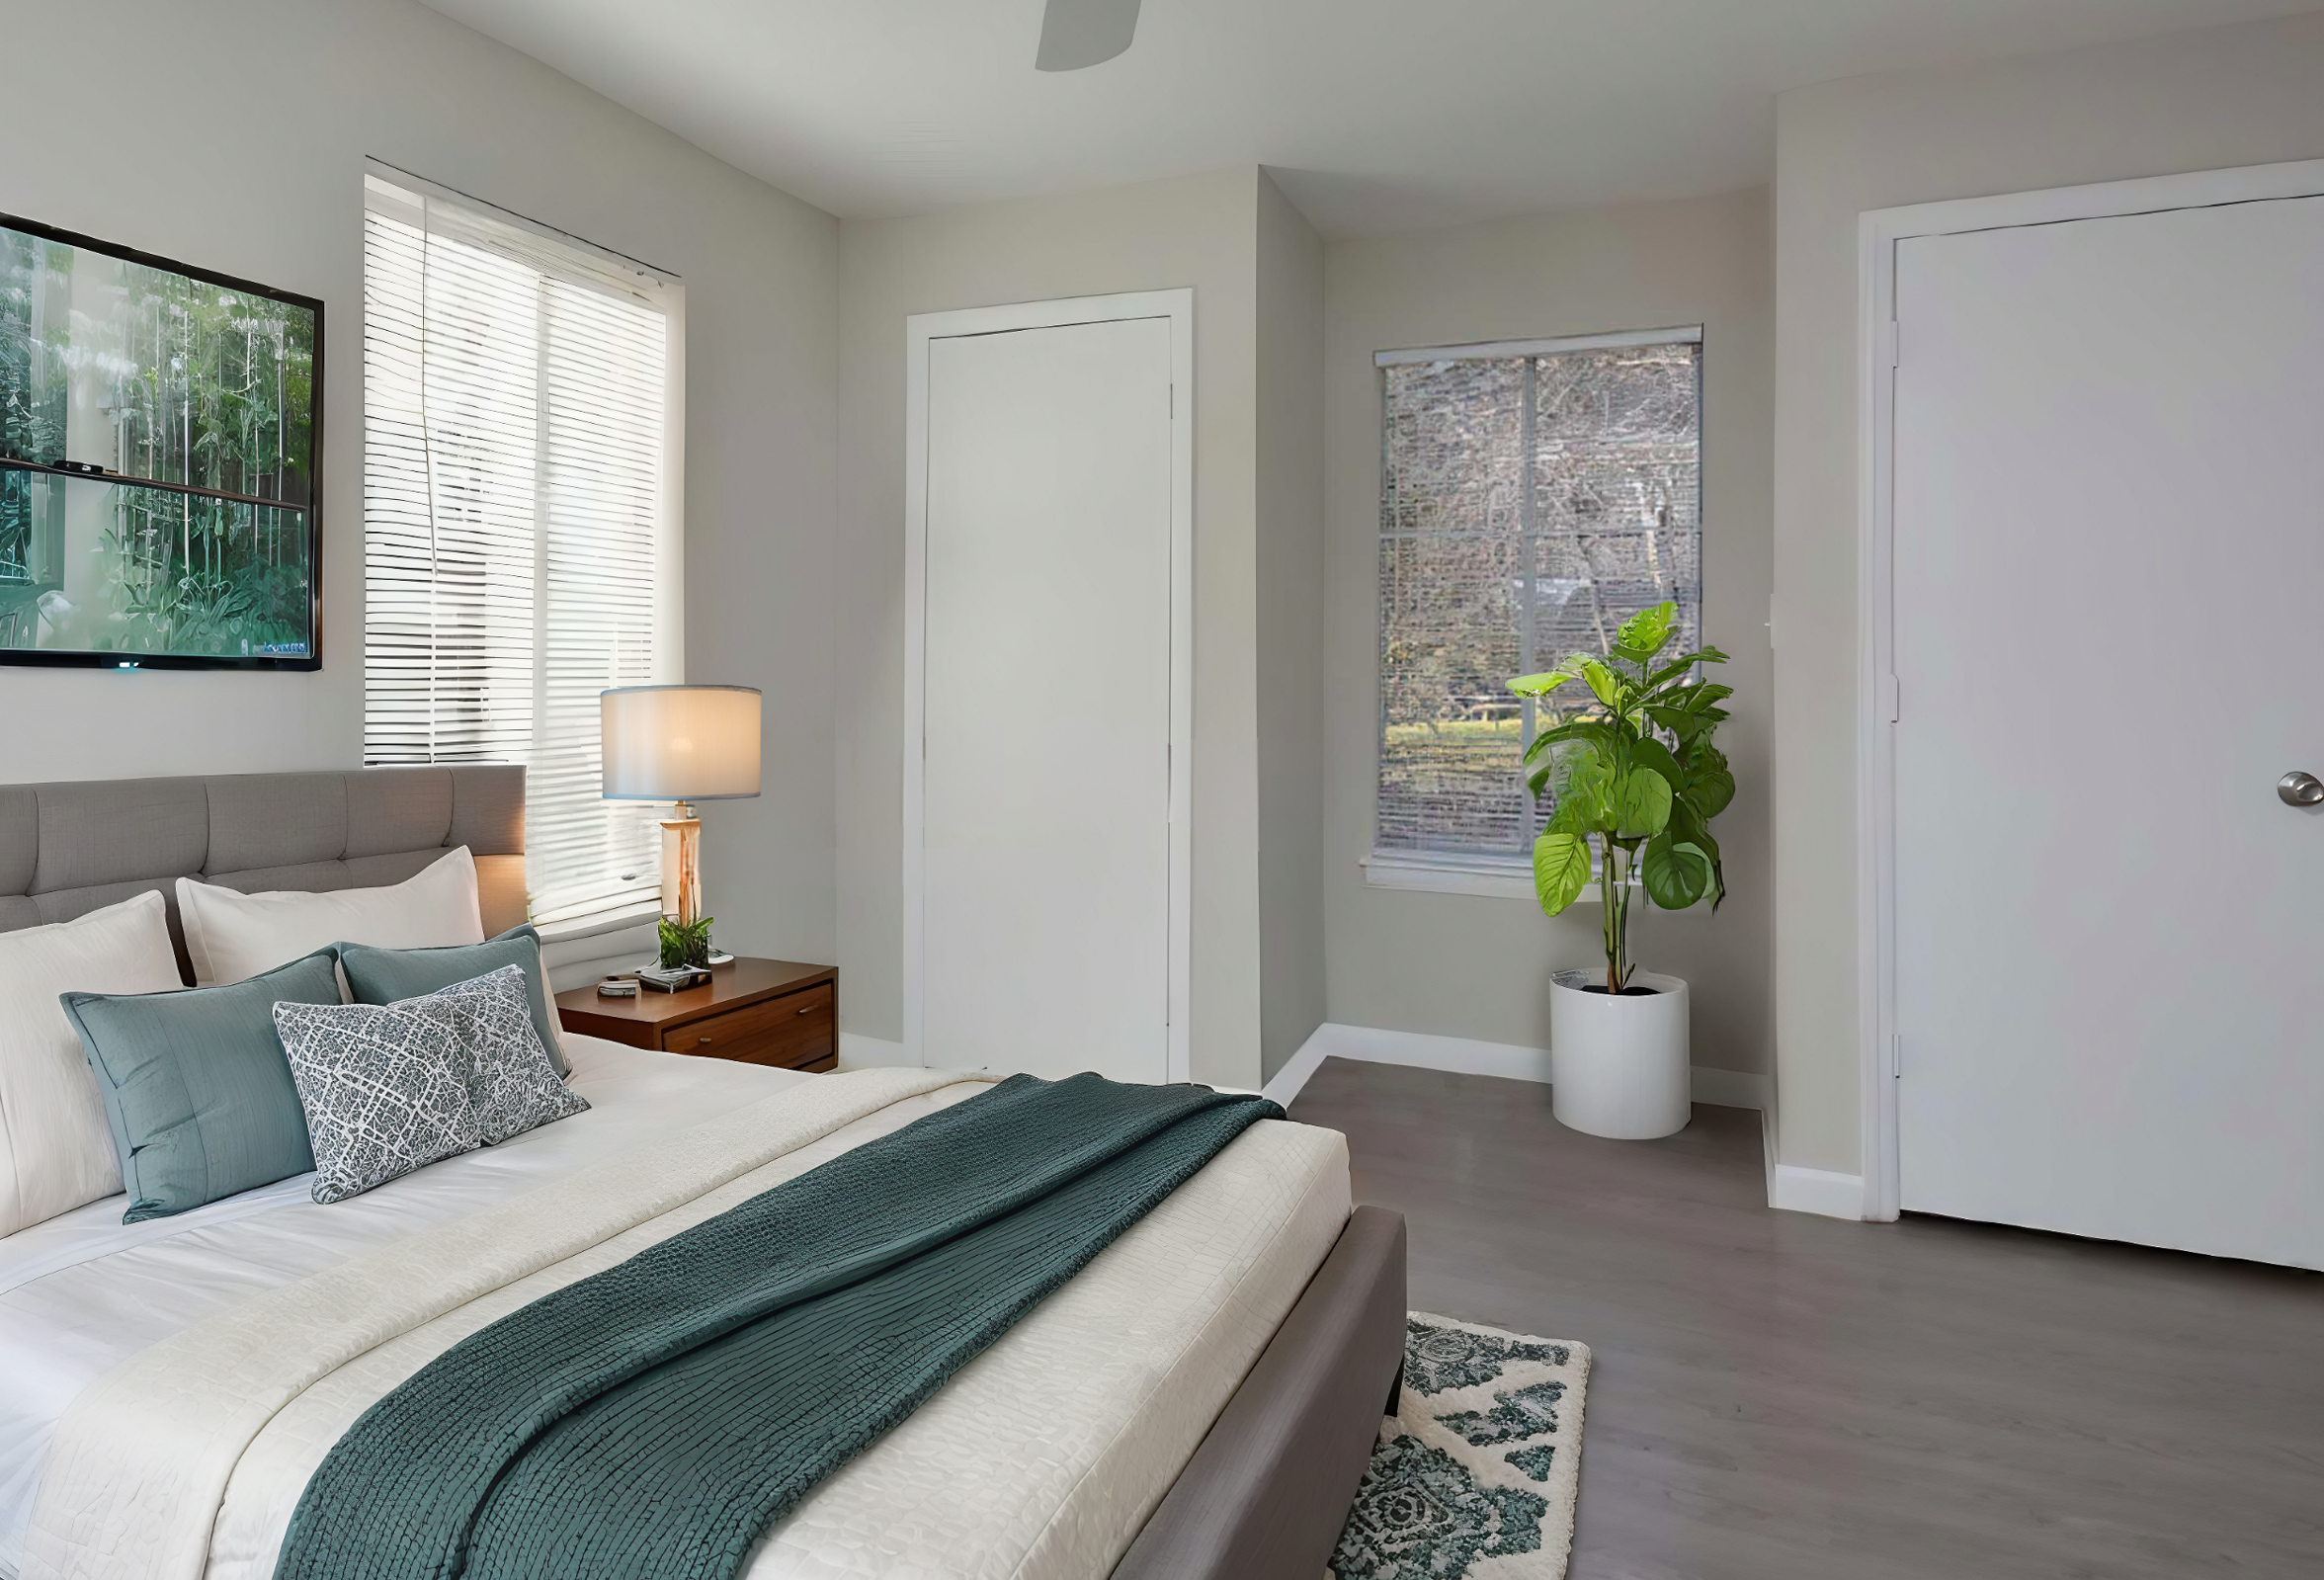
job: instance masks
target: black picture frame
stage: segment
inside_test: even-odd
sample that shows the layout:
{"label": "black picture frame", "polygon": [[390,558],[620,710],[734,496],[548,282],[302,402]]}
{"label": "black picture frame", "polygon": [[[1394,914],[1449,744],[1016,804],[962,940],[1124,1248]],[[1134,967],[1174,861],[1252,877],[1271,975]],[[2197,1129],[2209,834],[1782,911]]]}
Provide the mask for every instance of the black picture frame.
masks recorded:
{"label": "black picture frame", "polygon": [[[324,300],[0,211],[0,227],[309,312],[313,321],[308,425],[307,578],[309,650],[305,655],[139,652],[100,649],[43,649],[0,644],[0,665],[42,668],[94,668],[124,670],[220,670],[317,672],[323,667],[323,531],[326,310]],[[0,469],[88,480],[127,482],[140,487],[280,509],[295,507],[283,502],[191,485],[92,473],[0,456]]]}

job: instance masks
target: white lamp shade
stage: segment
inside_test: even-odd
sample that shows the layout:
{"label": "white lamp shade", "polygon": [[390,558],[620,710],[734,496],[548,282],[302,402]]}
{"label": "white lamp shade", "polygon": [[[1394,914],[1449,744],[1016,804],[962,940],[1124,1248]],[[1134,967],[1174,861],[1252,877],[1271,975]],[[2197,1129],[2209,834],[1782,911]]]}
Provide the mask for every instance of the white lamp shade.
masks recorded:
{"label": "white lamp shade", "polygon": [[601,693],[602,752],[602,795],[606,798],[682,801],[758,796],[761,792],[761,692],[755,688],[715,686],[664,686],[615,689]]}

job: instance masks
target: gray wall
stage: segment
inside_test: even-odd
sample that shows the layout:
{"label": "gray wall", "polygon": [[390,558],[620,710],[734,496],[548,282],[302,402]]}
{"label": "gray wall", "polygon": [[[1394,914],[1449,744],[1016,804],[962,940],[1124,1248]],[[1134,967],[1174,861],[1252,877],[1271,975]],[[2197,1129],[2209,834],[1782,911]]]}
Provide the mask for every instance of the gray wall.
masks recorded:
{"label": "gray wall", "polygon": [[1694,995],[1694,1062],[1750,1073],[1767,1071],[1771,955],[1768,599],[1771,585],[1772,298],[1768,194],[1759,190],[1701,200],[1587,211],[1329,245],[1326,251],[1325,899],[1330,1021],[1546,1047],[1548,974],[1603,958],[1594,903],[1548,920],[1532,901],[1369,888],[1357,864],[1370,850],[1376,766],[1376,612],[1379,405],[1372,354],[1380,349],[1701,323],[1705,326],[1704,634],[1734,657],[1721,677],[1737,688],[1733,719],[1720,736],[1738,777],[1738,798],[1716,824],[1732,895],[1717,913],[1633,911],[1633,943],[1642,965],[1687,977]]}
{"label": "gray wall", "polygon": [[1321,806],[1323,794],[1322,482],[1323,245],[1312,227],[1263,171],[1258,181],[1257,462],[1259,909],[1262,985],[1261,1074],[1271,1079],[1326,1017]]}
{"label": "gray wall", "polygon": [[836,792],[843,1032],[891,1041],[901,1037],[901,864],[902,632],[906,318],[913,313],[1079,295],[1192,287],[1196,293],[1196,466],[1193,1076],[1201,1082],[1259,1085],[1259,969],[1255,446],[1258,171],[1248,168],[1053,199],[987,205],[923,217],[847,223],[841,235],[841,474],[838,580],[830,592],[838,659]]}
{"label": "gray wall", "polygon": [[1784,1163],[1847,1173],[1859,1168],[1856,795],[1858,216],[1863,210],[1909,204],[2266,162],[2324,157],[2324,14],[2281,22],[2197,31],[2093,48],[1950,69],[1838,82],[1786,94],[1779,104],[1776,574],[1779,604],[1774,770],[1784,791],[1776,813],[1780,1151]]}
{"label": "gray wall", "polygon": [[313,675],[0,669],[0,782],[358,766],[362,724],[362,171],[368,154],[679,274],[687,291],[688,662],[693,678],[761,685],[768,691],[766,798],[711,808],[706,868],[724,942],[749,952],[827,959],[833,943],[831,603],[838,224],[829,216],[741,174],[521,54],[406,0],[209,0],[201,6],[75,2],[8,8],[8,149],[0,164],[0,209],[325,299],[324,667]]}

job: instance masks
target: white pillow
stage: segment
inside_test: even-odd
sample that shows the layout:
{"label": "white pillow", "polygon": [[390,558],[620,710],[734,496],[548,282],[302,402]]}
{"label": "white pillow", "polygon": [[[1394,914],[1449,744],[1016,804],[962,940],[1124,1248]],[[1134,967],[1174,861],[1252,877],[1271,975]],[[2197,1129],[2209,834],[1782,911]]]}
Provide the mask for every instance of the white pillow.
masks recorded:
{"label": "white pillow", "polygon": [[469,850],[456,848],[409,879],[395,885],[317,892],[279,891],[250,894],[182,877],[176,880],[181,919],[198,986],[208,986],[243,981],[339,941],[400,949],[483,943],[475,870]]}
{"label": "white pillow", "polygon": [[176,990],[183,986],[167,930],[165,901],[159,891],[149,891],[68,922],[0,933],[0,1236],[123,1190],[120,1166],[98,1086],[58,995],[71,990],[127,995]]}

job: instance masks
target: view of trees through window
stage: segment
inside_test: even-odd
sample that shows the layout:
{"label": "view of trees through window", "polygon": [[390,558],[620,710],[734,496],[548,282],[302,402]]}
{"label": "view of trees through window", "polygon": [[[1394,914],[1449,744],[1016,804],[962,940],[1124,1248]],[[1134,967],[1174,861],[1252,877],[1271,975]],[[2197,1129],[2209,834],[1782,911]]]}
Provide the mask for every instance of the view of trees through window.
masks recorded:
{"label": "view of trees through window", "polygon": [[1375,846],[1385,850],[1526,855],[1549,806],[1533,804],[1520,765],[1534,730],[1556,722],[1506,691],[1508,678],[1548,668],[1572,651],[1605,651],[1622,619],[1667,600],[1679,605],[1679,643],[1699,645],[1701,591],[1701,343],[1689,340],[1511,356],[1389,361],[1383,373],[1383,468],[1379,564],[1381,740]]}

